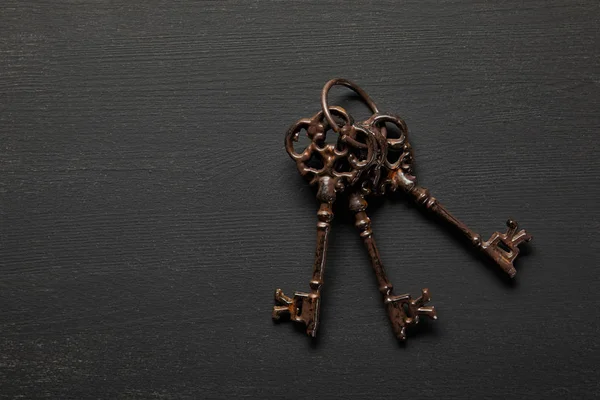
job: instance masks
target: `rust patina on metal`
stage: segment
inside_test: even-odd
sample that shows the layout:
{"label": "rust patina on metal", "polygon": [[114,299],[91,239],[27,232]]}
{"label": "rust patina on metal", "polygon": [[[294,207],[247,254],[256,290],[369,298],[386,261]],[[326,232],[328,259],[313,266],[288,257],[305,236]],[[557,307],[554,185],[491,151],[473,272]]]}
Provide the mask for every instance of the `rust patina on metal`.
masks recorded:
{"label": "rust patina on metal", "polygon": [[[428,288],[423,289],[420,297],[413,299],[409,294],[393,295],[393,287],[386,274],[373,237],[370,220],[366,213],[367,206],[366,195],[382,196],[390,192],[401,191],[418,204],[461,232],[481,252],[487,256],[512,278],[516,273],[513,263],[519,253],[519,245],[533,238],[524,230],[519,230],[516,222],[508,219],[506,233],[495,232],[488,241],[482,241],[480,236],[455,217],[431,195],[427,189],[419,186],[413,172],[413,152],[407,137],[408,131],[405,122],[397,115],[380,113],[376,105],[364,90],[352,82],[344,79],[333,79],[326,83],[321,94],[321,111],[312,117],[299,120],[288,130],[285,139],[285,146],[288,153],[295,162],[301,175],[306,177],[311,185],[317,185],[317,199],[321,204],[318,212],[316,253],[309,293],[296,292],[292,299],[277,288],[275,295],[276,305],[273,310],[273,318],[278,320],[286,314],[291,320],[304,324],[309,335],[315,338],[319,323],[319,313],[328,239],[333,217],[332,206],[338,194],[345,191],[349,193],[349,209],[355,214],[356,224],[369,255],[392,327],[397,339],[406,340],[406,328],[418,323],[421,316],[437,319],[435,307],[425,305],[430,299]],[[328,105],[327,96],[331,88],[337,85],[345,86],[357,93],[374,113],[365,121],[355,123],[351,116],[341,107]],[[300,153],[295,151],[294,144],[304,130],[311,143]],[[325,143],[327,133],[338,135],[336,144]]]}

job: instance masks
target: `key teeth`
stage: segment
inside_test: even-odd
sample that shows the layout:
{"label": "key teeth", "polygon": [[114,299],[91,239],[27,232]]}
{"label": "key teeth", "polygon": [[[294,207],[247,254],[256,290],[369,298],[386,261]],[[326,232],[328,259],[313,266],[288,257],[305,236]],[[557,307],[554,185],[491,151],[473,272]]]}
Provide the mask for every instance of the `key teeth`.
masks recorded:
{"label": "key teeth", "polygon": [[511,242],[516,242],[515,245],[517,246],[523,242],[530,242],[534,238],[523,229],[518,232],[518,223],[512,219],[508,219],[506,223],[508,229],[507,230],[506,235]]}
{"label": "key teeth", "polygon": [[512,246],[517,246],[524,242],[528,242],[532,240],[532,236],[527,233],[525,229],[518,231],[518,223],[512,219],[508,219],[506,223],[507,227],[507,230],[505,234],[506,239],[511,242]]}
{"label": "key teeth", "polygon": [[428,288],[423,288],[421,291],[422,294],[421,295],[418,299],[421,305],[422,304],[429,302],[431,300],[431,296]]}
{"label": "key teeth", "polygon": [[284,294],[282,290],[282,289],[277,288],[274,295],[275,301],[278,304],[286,305],[287,306],[291,304],[292,303],[292,299]]}
{"label": "key teeth", "polygon": [[276,304],[273,308],[272,315],[273,320],[278,321],[280,320],[282,316],[286,315],[291,316],[292,312],[291,313],[292,299],[285,295],[282,290],[278,288],[275,292],[274,299]]}
{"label": "key teeth", "polygon": [[428,288],[423,288],[421,292],[422,292],[421,296],[414,301],[415,306],[417,306],[417,315],[421,315],[429,317],[430,319],[437,320],[437,312],[434,306],[424,306],[431,300],[431,296]]}
{"label": "key teeth", "polygon": [[429,318],[433,320],[437,320],[437,311],[435,307],[436,306],[427,306],[425,307],[418,307],[417,311],[419,315],[427,316]]}

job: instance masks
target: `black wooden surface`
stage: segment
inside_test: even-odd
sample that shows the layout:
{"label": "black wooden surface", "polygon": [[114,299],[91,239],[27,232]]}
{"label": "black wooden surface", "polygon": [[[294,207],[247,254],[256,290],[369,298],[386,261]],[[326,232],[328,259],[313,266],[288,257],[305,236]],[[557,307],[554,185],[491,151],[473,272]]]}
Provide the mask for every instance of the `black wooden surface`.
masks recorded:
{"label": "black wooden surface", "polygon": [[[7,398],[385,398],[428,399],[591,398],[599,396],[600,335],[598,162],[599,84],[598,22],[600,8],[597,1],[514,1],[300,2],[40,1],[4,0],[0,14],[0,396]],[[400,200],[378,202],[371,213],[380,250],[398,294],[429,287],[440,317],[400,346],[392,335],[367,258],[348,215],[338,206],[326,274],[322,324],[315,344],[288,323],[276,325],[270,319],[273,289],[307,290],[314,247],[316,201],[283,149],[283,133],[294,120],[317,112],[319,90],[327,79],[340,76],[358,81],[384,110],[402,115],[408,123],[421,183],[483,237],[502,229],[509,215],[535,236],[528,254],[518,260],[516,282],[509,284],[451,233]],[[368,111],[339,89],[332,98],[361,118]]]}

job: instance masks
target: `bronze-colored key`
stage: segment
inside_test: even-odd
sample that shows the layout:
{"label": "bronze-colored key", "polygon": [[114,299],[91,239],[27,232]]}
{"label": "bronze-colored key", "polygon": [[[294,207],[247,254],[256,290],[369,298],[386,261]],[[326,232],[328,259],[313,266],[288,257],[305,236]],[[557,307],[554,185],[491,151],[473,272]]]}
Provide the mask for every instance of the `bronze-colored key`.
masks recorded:
{"label": "bronze-colored key", "polygon": [[277,289],[275,293],[275,300],[278,305],[274,306],[273,313],[273,318],[278,321],[282,315],[287,313],[292,321],[306,324],[306,333],[315,338],[319,322],[320,306],[320,292],[323,282],[323,278],[330,227],[330,223],[333,218],[333,213],[331,208],[332,204],[327,202],[322,203],[318,213],[316,254],[313,269],[313,274],[309,284],[311,293],[295,292],[293,298],[286,296],[281,289]]}
{"label": "bronze-colored key", "polygon": [[[430,194],[428,189],[418,186],[416,177],[412,174],[413,170],[412,166],[414,161],[413,152],[407,137],[407,128],[405,122],[398,116],[376,113],[370,118],[361,124],[368,130],[372,130],[375,135],[386,137],[387,141],[386,159],[384,162],[387,175],[378,186],[372,186],[371,191],[376,194],[384,194],[387,187],[393,191],[400,190],[405,193],[417,203],[457,229],[471,241],[476,248],[487,256],[512,278],[516,273],[513,263],[519,253],[518,246],[524,242],[528,242],[533,238],[524,230],[518,230],[518,225],[515,221],[507,220],[507,233],[494,232],[488,241],[482,241],[481,236],[469,228],[462,222],[454,216]],[[386,123],[395,125],[399,132],[399,138],[387,138],[387,133]],[[395,160],[389,156],[392,151],[398,155]]]}
{"label": "bronze-colored key", "polygon": [[380,293],[382,294],[384,303],[394,332],[397,338],[401,340],[406,340],[406,327],[416,325],[419,321],[421,316],[426,316],[432,319],[437,319],[436,311],[434,306],[424,306],[430,299],[429,290],[426,288],[422,289],[422,294],[418,299],[413,299],[409,294],[405,294],[397,296],[393,294],[393,286],[387,276],[373,237],[370,220],[366,213],[367,203],[362,194],[354,193],[350,196],[349,205],[350,210],[354,212],[356,220],[355,224],[359,231],[369,255],[372,267],[376,275],[377,280]]}
{"label": "bronze-colored key", "polygon": [[[318,186],[317,199],[320,203],[317,226],[317,240],[313,273],[310,282],[310,293],[296,292],[292,298],[285,295],[281,289],[277,289],[275,293],[276,305],[273,310],[273,318],[278,321],[282,315],[289,315],[291,320],[306,325],[306,333],[315,338],[319,323],[321,294],[328,242],[333,216],[332,206],[338,193],[344,191],[347,186],[352,186],[360,177],[361,172],[369,166],[374,158],[372,136],[360,128],[354,128],[353,122],[344,109],[337,107],[331,107],[331,111],[344,121],[343,129],[339,131],[337,144],[325,144],[326,135],[331,127],[324,118],[322,110],[311,118],[298,120],[288,131],[285,141],[286,150],[292,159],[296,161],[297,167],[302,176],[309,178],[309,182]],[[294,151],[294,143],[304,129],[311,142],[301,154]],[[366,151],[359,151],[364,144]],[[361,139],[366,141],[361,144]]]}

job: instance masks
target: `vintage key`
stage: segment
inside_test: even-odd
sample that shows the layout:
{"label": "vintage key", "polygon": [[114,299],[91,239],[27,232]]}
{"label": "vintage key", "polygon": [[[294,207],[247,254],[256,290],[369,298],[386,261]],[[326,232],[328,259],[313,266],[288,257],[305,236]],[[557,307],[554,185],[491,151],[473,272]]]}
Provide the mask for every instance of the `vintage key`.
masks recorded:
{"label": "vintage key", "polygon": [[397,116],[376,113],[368,120],[362,123],[368,129],[378,131],[380,135],[387,137],[387,129],[384,123],[390,123],[396,126],[400,133],[399,138],[388,138],[388,151],[395,151],[398,155],[395,161],[390,161],[390,157],[386,156],[385,164],[387,171],[387,176],[374,191],[381,194],[385,192],[385,186],[389,187],[394,191],[400,189],[419,204],[462,232],[476,248],[487,256],[512,278],[516,273],[513,263],[519,253],[519,245],[525,242],[529,242],[533,237],[524,230],[518,230],[518,225],[515,221],[507,220],[507,233],[494,232],[488,241],[482,241],[481,236],[469,228],[462,222],[454,216],[430,194],[428,189],[418,186],[416,177],[412,175],[413,152],[407,137],[407,128],[405,122]]}
{"label": "vintage key", "polygon": [[323,282],[323,278],[328,242],[328,236],[331,228],[330,223],[333,218],[332,203],[326,201],[321,203],[321,206],[318,212],[317,235],[317,240],[315,260],[313,268],[313,274],[309,284],[311,293],[295,292],[293,298],[286,296],[280,288],[275,291],[275,302],[280,305],[274,306],[273,313],[273,319],[279,320],[282,315],[287,314],[293,321],[305,324],[307,334],[315,338],[319,323],[320,307],[320,293]]}
{"label": "vintage key", "polygon": [[[335,129],[324,119],[322,110],[311,118],[299,120],[289,129],[285,139],[285,146],[288,153],[295,162],[301,175],[307,177],[310,183],[318,186],[317,199],[320,203],[317,226],[317,240],[313,273],[310,282],[310,293],[296,292],[292,298],[285,295],[281,289],[275,291],[275,305],[273,311],[273,319],[278,320],[284,315],[289,315],[290,320],[304,324],[308,335],[315,337],[319,325],[321,294],[328,242],[333,216],[332,206],[336,198],[336,194],[355,183],[359,179],[361,172],[369,166],[374,158],[372,137],[360,127],[354,127],[353,122],[344,109],[331,106],[330,111],[345,122],[341,129],[334,120]],[[311,141],[301,154],[294,151],[294,143],[303,129]],[[333,130],[339,136],[336,144],[325,144],[327,132]],[[366,141],[361,143],[361,138]]]}
{"label": "vintage key", "polygon": [[432,319],[437,319],[436,311],[434,306],[424,306],[430,299],[429,290],[424,288],[420,297],[413,299],[409,294],[405,294],[397,296],[393,294],[393,286],[387,276],[373,237],[370,219],[366,213],[367,204],[363,194],[355,193],[350,195],[349,206],[350,210],[354,212],[356,220],[355,225],[359,230],[364,243],[370,258],[372,267],[375,273],[378,282],[379,290],[383,297],[384,302],[394,333],[399,340],[405,340],[407,327],[415,325],[419,322],[422,315]]}

